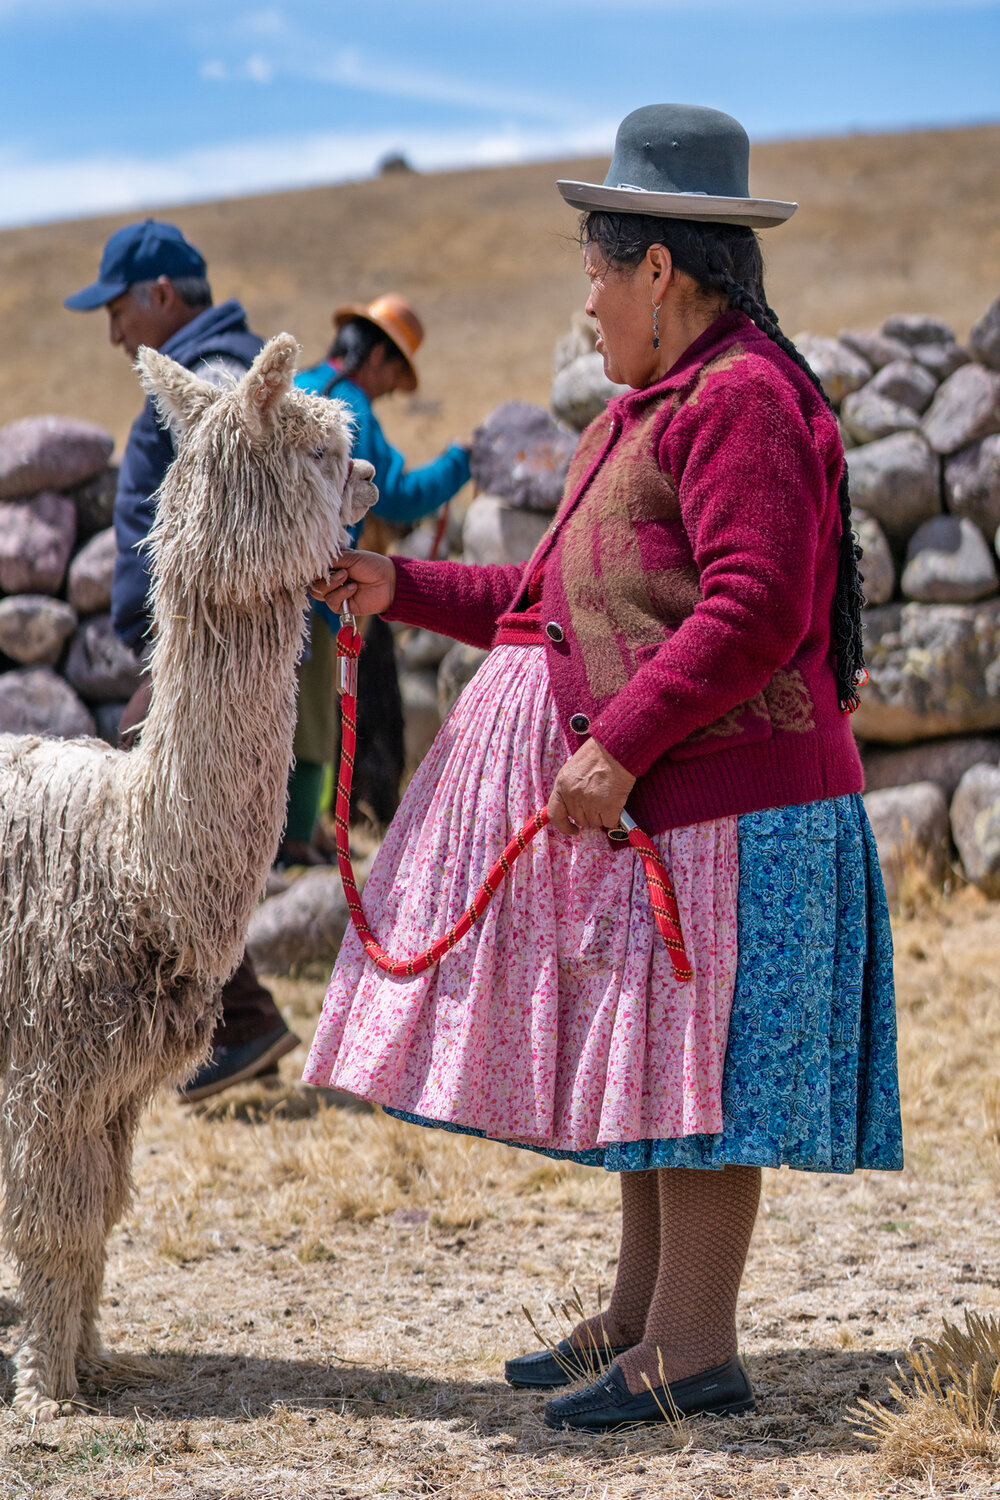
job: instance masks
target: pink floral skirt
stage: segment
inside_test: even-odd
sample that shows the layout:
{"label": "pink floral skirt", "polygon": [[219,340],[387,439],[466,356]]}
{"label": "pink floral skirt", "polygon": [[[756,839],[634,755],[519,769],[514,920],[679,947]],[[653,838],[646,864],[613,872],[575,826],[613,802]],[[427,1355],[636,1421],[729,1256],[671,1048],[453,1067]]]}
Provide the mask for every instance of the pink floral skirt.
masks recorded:
{"label": "pink floral skirt", "polygon": [[[407,980],[388,977],[367,959],[353,929],[347,930],[303,1077],[309,1083],[336,1087],[380,1105],[503,1140],[573,1151],[614,1143],[721,1132],[721,1085],[736,968],[737,819],[727,818],[670,831],[655,838],[675,887],[693,980],[679,983],[653,921],[643,867],[631,848],[617,849],[596,829],[569,839],[550,829],[537,836],[479,922],[437,968]],[[496,647],[459,699],[416,773],[375,861],[363,894],[368,921],[393,958],[419,952],[457,921],[505,841],[549,796],[556,774],[571,752],[556,715],[543,647]]]}

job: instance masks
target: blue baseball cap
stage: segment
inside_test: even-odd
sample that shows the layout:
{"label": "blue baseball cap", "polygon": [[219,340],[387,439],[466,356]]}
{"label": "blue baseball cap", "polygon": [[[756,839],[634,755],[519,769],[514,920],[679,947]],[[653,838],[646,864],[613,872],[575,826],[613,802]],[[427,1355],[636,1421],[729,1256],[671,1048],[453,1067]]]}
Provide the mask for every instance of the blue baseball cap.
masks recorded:
{"label": "blue baseball cap", "polygon": [[204,258],[175,225],[148,219],[144,222],[128,225],[115,232],[106,243],[102,256],[97,281],[65,299],[64,306],[70,310],[89,311],[105,305],[137,282],[154,281],[160,277],[205,277],[207,268]]}

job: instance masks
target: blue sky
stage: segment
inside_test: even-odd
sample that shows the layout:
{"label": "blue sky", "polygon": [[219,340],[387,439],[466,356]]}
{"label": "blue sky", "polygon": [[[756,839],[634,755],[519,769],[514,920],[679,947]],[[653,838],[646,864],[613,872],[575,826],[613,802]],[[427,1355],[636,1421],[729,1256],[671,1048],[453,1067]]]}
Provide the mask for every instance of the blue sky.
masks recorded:
{"label": "blue sky", "polygon": [[1000,119],[1000,3],[996,0],[502,0],[274,0],[171,0],[0,0],[0,225],[363,177],[387,151],[399,149],[422,169],[610,151],[617,120],[638,104],[670,99],[709,104],[737,115],[756,139]]}

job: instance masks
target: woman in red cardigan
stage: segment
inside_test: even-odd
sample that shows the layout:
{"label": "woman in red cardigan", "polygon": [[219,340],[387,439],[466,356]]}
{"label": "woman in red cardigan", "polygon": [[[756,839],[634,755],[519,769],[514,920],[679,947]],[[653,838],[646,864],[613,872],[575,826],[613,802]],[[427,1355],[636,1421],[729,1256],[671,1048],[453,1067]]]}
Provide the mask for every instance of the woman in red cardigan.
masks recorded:
{"label": "woman in red cardigan", "polygon": [[[736,1302],[766,1165],[839,1172],[902,1166],[889,924],[874,846],[861,803],[862,771],[847,719],[862,672],[859,579],[839,427],[816,377],[782,333],[765,297],[756,228],[782,223],[796,206],[749,197],[746,133],[728,115],[666,104],[635,111],[622,124],[605,184],[559,183],[566,201],[580,209],[589,300],[608,377],[631,388],[582,434],[554,523],[526,566],[480,567],[345,554],[320,590],[333,608],[378,613],[492,649],[415,776],[368,880],[365,905],[382,945],[392,954],[416,952],[448,930],[511,832],[545,801],[556,831],[535,840],[478,926],[432,972],[402,981],[385,977],[349,933],[335,970],[305,1077],[359,1094],[416,1123],[472,1133],[621,1173],[622,1248],[610,1303],[556,1347],[508,1360],[506,1378],[519,1387],[550,1391],[586,1374],[599,1378],[546,1404],[547,1423],[595,1431],[680,1413],[750,1411],[755,1399],[737,1349]],[[607,839],[626,807],[654,841],[673,879],[693,978],[678,978],[653,924],[641,863]]]}

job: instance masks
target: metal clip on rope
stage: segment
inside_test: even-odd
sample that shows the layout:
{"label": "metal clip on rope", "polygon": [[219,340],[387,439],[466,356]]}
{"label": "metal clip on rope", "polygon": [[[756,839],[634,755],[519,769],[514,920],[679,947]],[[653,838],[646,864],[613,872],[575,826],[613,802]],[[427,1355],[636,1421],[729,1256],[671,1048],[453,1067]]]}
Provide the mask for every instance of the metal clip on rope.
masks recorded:
{"label": "metal clip on rope", "polygon": [[[540,807],[513,836],[481,882],[472,904],[444,936],[421,952],[403,959],[393,959],[379,944],[367,922],[353,873],[349,845],[350,794],[356,744],[356,704],[359,657],[362,641],[354,614],[342,611],[337,643],[338,673],[337,682],[342,701],[341,755],[338,771],[335,817],[338,864],[353,925],[368,956],[383,971],[395,977],[409,977],[435,966],[462,939],[481,916],[517,859],[549,821],[547,807]],[[676,898],[671,879],[653,843],[628,814],[623,811],[618,827],[607,831],[609,839],[616,844],[630,843],[643,861],[654,920],[667,947],[676,979],[681,983],[693,979],[693,971],[687,959]]]}
{"label": "metal clip on rope", "polygon": [[341,611],[341,631],[338,635],[337,648],[337,692],[342,697],[348,696],[356,700],[358,688],[358,652],[349,653],[341,649],[340,635],[346,630],[353,636],[360,636],[357,627],[356,617],[351,612]]}

